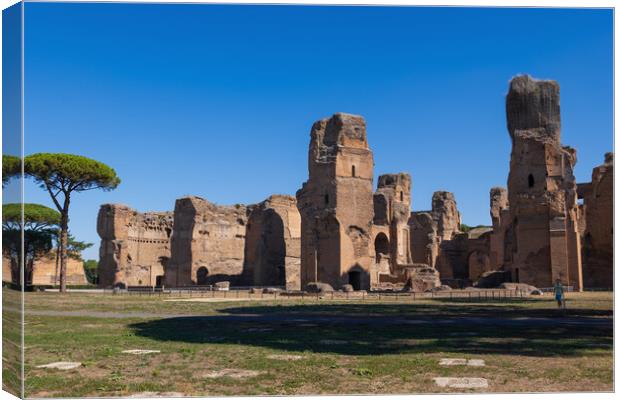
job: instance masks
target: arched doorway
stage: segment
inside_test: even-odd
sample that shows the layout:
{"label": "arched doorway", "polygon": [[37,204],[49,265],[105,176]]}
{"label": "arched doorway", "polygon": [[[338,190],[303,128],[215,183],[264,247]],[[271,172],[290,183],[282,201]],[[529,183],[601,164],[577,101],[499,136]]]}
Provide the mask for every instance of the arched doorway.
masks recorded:
{"label": "arched doorway", "polygon": [[352,270],[348,272],[348,279],[349,283],[353,288],[355,290],[361,290],[361,271],[357,270]]}
{"label": "arched doorway", "polygon": [[380,254],[388,255],[389,253],[389,241],[387,237],[384,233],[380,233],[376,236],[375,241],[375,245],[376,263],[380,263]]}
{"label": "arched doorway", "polygon": [[203,266],[204,267],[200,267],[197,271],[196,278],[197,276],[197,285],[207,285],[207,281],[209,272],[207,268]]}

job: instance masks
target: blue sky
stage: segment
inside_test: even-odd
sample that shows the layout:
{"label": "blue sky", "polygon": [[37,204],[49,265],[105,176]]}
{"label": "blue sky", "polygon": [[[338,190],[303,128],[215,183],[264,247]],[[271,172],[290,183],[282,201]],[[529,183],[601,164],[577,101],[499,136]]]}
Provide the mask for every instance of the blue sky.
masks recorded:
{"label": "blue sky", "polygon": [[[139,210],[172,210],[176,198],[192,193],[219,204],[256,203],[275,193],[294,194],[307,177],[307,149],[312,122],[340,111],[363,115],[367,120],[368,139],[375,156],[375,178],[384,173],[405,171],[413,175],[413,210],[429,209],[433,191],[454,191],[465,224],[489,224],[489,188],[506,184],[511,144],[506,130],[504,97],[511,77],[520,73],[557,80],[561,84],[562,142],[578,149],[576,173],[579,182],[589,180],[591,171],[613,147],[613,13],[609,10],[368,7],[251,6],[27,3],[25,14],[25,153],[60,152],[83,154],[114,167],[123,181],[116,191],[74,194],[69,227],[77,237],[97,244],[84,255],[97,259],[99,240],[96,231],[96,214],[101,203],[125,203]],[[26,201],[52,205],[46,194],[33,184],[26,185]]]}

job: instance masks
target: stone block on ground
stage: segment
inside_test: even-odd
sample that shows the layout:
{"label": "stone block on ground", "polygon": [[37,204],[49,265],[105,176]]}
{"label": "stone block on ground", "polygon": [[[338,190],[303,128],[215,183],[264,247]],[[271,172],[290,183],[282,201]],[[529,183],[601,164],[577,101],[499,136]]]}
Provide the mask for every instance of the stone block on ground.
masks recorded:
{"label": "stone block on ground", "polygon": [[488,388],[488,383],[487,379],[483,378],[461,377],[437,377],[433,379],[437,385],[441,387],[456,388],[460,389],[481,388]]}
{"label": "stone block on ground", "polygon": [[530,294],[535,291],[539,291],[539,289],[534,286],[528,284],[522,283],[505,282],[499,285],[499,289],[504,289],[514,291],[514,290],[523,291],[529,294]]}
{"label": "stone block on ground", "polygon": [[83,364],[79,362],[54,362],[49,364],[41,365],[37,366],[37,368],[53,369],[66,370],[74,369],[79,367]]}
{"label": "stone block on ground", "polygon": [[151,354],[158,353],[162,352],[159,350],[139,349],[131,349],[129,350],[123,350],[122,353],[127,354],[141,355],[146,354]]}
{"label": "stone block on ground", "polygon": [[475,359],[453,358],[442,358],[439,363],[439,365],[444,366],[472,366],[476,367],[481,366],[485,366],[485,361],[481,359]]}
{"label": "stone block on ground", "polygon": [[304,356],[298,355],[277,354],[275,354],[267,356],[268,359],[284,361],[291,361],[300,360],[304,358]]}
{"label": "stone block on ground", "polygon": [[310,293],[323,293],[334,292],[334,290],[332,286],[326,283],[320,282],[309,282],[306,287],[306,291]]}
{"label": "stone block on ground", "polygon": [[467,361],[466,359],[454,359],[444,358],[440,360],[439,365],[446,366],[462,365],[466,365]]}
{"label": "stone block on ground", "polygon": [[204,377],[207,378],[217,378],[226,377],[238,379],[253,377],[260,375],[258,371],[247,370],[237,369],[221,369],[223,370],[213,371],[205,374]]}

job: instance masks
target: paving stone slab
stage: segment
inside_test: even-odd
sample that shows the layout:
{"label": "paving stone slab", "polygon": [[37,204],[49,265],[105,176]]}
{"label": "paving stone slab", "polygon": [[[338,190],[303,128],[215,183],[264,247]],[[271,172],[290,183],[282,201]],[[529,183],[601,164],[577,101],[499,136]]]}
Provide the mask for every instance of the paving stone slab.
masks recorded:
{"label": "paving stone slab", "polygon": [[67,370],[74,369],[79,367],[83,364],[79,362],[53,362],[55,363],[51,363],[37,366],[37,368],[56,369],[63,370]]}
{"label": "paving stone slab", "polygon": [[275,355],[270,355],[266,357],[269,359],[286,361],[290,361],[299,360],[305,358],[304,356],[297,355],[277,354],[273,354]]}
{"label": "paving stone slab", "polygon": [[243,378],[253,377],[259,375],[258,371],[247,370],[237,369],[222,369],[224,370],[214,371],[210,372],[204,375],[205,378],[214,378],[227,377],[240,379]]}
{"label": "paving stone slab", "polygon": [[462,389],[477,388],[488,388],[488,383],[487,379],[483,378],[467,377],[437,377],[433,379],[437,385],[441,387],[456,388]]}
{"label": "paving stone slab", "polygon": [[131,350],[126,350],[122,351],[122,353],[129,354],[133,354],[137,355],[148,354],[159,353],[162,351],[158,350],[138,349],[129,349]]}
{"label": "paving stone slab", "polygon": [[444,358],[440,360],[439,365],[444,366],[467,365],[467,361],[466,359],[448,358]]}
{"label": "paving stone slab", "polygon": [[460,366],[464,365],[469,366],[485,366],[485,361],[481,359],[474,359],[452,358],[444,358],[440,360],[439,365],[444,366]]}

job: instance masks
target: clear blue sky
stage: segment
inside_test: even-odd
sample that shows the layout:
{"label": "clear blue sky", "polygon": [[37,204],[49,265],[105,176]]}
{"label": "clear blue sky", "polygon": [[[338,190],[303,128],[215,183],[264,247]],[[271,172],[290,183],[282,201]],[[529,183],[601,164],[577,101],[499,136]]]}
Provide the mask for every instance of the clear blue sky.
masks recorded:
{"label": "clear blue sky", "polygon": [[[259,202],[274,193],[294,194],[307,177],[307,149],[312,122],[340,111],[364,115],[367,121],[368,138],[375,157],[375,174],[406,171],[413,176],[413,210],[428,209],[434,190],[454,191],[465,224],[489,224],[489,188],[506,184],[511,146],[505,123],[504,98],[510,78],[520,73],[557,80],[561,84],[562,142],[578,149],[577,179],[588,181],[593,168],[613,146],[612,10],[265,6],[164,5],[26,3],[25,20],[25,119],[26,153],[61,152],[82,154],[114,166],[122,181],[117,191],[80,193],[73,197],[70,228],[79,239],[97,243],[85,256],[97,259],[99,242],[96,232],[96,214],[101,203],[125,203],[139,210],[173,210],[175,199],[191,193],[221,204]],[[26,185],[26,201],[52,205],[46,194],[33,184]]]}

